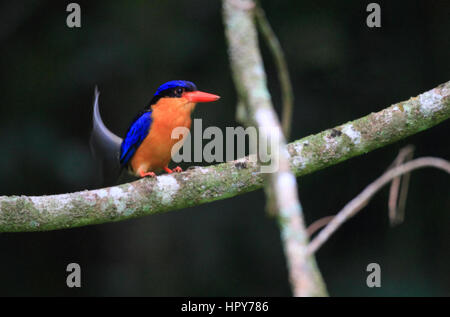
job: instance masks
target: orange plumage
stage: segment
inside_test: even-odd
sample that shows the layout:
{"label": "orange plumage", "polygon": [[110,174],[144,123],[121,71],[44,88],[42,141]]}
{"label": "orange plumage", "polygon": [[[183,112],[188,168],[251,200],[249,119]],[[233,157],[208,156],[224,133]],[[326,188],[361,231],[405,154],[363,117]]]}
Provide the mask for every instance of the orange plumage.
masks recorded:
{"label": "orange plumage", "polygon": [[195,107],[195,103],[191,102],[185,98],[166,98],[159,99],[158,103],[152,106],[152,122],[150,131],[139,147],[131,160],[131,166],[133,171],[136,176],[140,176],[149,171],[159,171],[167,167],[171,159],[171,154],[172,148],[182,137],[178,139],[171,139],[173,129],[180,127],[185,127],[190,130],[191,124],[191,113]]}

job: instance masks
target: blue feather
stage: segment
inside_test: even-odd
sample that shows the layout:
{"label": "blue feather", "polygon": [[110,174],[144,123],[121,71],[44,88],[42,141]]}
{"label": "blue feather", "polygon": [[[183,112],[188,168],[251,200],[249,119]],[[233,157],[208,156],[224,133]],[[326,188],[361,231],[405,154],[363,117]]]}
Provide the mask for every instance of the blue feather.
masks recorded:
{"label": "blue feather", "polygon": [[162,92],[168,89],[179,87],[182,87],[193,91],[197,90],[195,84],[189,81],[181,80],[174,80],[167,82],[162,85],[159,87],[154,95],[155,96],[159,95]]}
{"label": "blue feather", "polygon": [[120,163],[122,167],[125,167],[133,156],[140,145],[148,134],[149,132],[152,121],[151,115],[151,111],[146,111],[138,116],[132,123],[121,145]]}

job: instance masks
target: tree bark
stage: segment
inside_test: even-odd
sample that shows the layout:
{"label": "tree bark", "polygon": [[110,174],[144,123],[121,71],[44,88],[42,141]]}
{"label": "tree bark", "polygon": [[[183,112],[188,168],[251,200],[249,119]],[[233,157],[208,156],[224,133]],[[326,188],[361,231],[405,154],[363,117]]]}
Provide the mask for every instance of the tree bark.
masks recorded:
{"label": "tree bark", "polygon": [[[108,188],[57,195],[41,196],[0,196],[0,232],[40,231],[62,229],[122,220],[189,207],[228,198],[261,188],[263,184],[263,176],[258,171],[257,165],[245,158],[207,167],[198,167],[176,175],[171,174],[160,176],[156,179],[143,179],[130,183]],[[450,81],[411,99],[393,105],[381,111],[301,139],[287,145],[290,156],[291,169],[297,177],[334,165],[356,156],[367,153],[434,126],[450,117]]]}

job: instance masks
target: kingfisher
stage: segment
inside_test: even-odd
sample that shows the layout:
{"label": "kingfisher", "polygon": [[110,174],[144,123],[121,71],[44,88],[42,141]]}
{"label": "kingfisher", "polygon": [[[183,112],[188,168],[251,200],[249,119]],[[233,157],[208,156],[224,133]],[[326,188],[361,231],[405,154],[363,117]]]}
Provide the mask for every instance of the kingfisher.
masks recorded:
{"label": "kingfisher", "polygon": [[103,163],[103,175],[105,180],[116,178],[125,169],[137,177],[156,177],[156,173],[163,171],[170,173],[183,171],[179,166],[171,170],[168,166],[171,159],[172,147],[176,144],[181,146],[184,140],[185,135],[181,135],[178,139],[172,137],[172,131],[178,127],[191,128],[191,115],[197,103],[201,103],[217,101],[220,96],[198,90],[195,84],[189,81],[181,80],[172,80],[161,85],[156,91],[148,104],[133,119],[123,139],[111,132],[104,124],[101,118],[98,105],[99,93],[97,88],[95,89],[93,119],[93,128],[91,136],[91,149],[95,157],[99,158]]}

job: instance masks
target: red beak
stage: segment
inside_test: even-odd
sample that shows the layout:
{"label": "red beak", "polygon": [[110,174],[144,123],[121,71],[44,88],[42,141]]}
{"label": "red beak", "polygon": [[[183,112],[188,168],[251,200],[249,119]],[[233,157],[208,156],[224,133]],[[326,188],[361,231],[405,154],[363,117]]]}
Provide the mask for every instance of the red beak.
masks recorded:
{"label": "red beak", "polygon": [[184,92],[183,97],[187,99],[191,102],[197,103],[204,102],[211,102],[216,101],[221,98],[220,97],[220,96],[204,92],[198,91],[194,91],[190,92]]}

